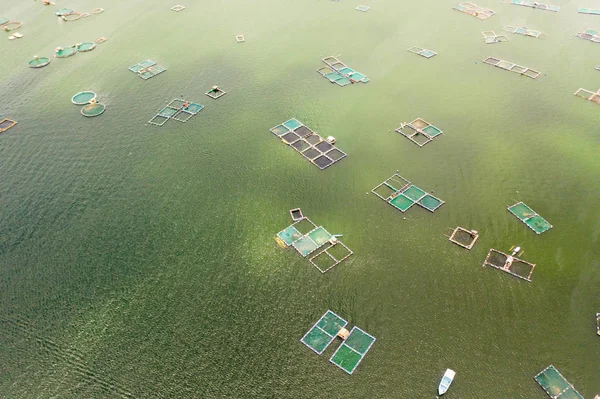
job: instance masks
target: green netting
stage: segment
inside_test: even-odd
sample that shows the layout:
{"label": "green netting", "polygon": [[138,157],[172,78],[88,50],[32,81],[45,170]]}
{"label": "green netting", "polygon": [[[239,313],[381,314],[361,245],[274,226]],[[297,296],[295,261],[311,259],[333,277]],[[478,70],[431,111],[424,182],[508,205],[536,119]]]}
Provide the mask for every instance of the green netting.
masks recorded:
{"label": "green netting", "polygon": [[284,134],[289,132],[289,129],[282,125],[279,125],[271,129],[271,133],[272,131],[275,135],[280,136]]}
{"label": "green netting", "polygon": [[293,118],[283,123],[284,126],[291,130],[293,130],[297,128],[303,124],[299,122],[299,121]]}
{"label": "green netting", "polygon": [[83,107],[81,110],[82,115],[83,115],[87,117],[93,117],[97,116],[101,114],[105,111],[105,107],[103,104],[95,103],[94,104],[90,104]]}
{"label": "green netting", "polygon": [[151,66],[156,65],[156,62],[153,61],[149,59],[144,61],[143,61],[138,64],[142,68],[147,68]]}
{"label": "green netting", "polygon": [[35,58],[30,61],[29,62],[29,66],[33,68],[40,68],[45,66],[49,64],[50,63],[50,59],[46,57],[37,57],[39,58]]}
{"label": "green netting", "polygon": [[145,80],[153,77],[155,75],[152,72],[148,71],[143,71],[139,76]]}
{"label": "green netting", "polygon": [[346,67],[344,68],[339,71],[341,74],[348,75],[354,73],[354,70],[350,69],[352,68]]}
{"label": "green netting", "polygon": [[348,373],[351,374],[358,365],[361,360],[363,356],[358,353],[354,351],[346,345],[342,344],[337,350],[332,357],[330,361]]}
{"label": "green netting", "polygon": [[77,50],[81,52],[84,52],[93,50],[96,46],[96,44],[92,42],[86,42],[82,43],[77,46]]}
{"label": "green netting", "polygon": [[523,221],[535,215],[535,212],[530,208],[528,206],[521,202],[518,203],[508,208],[509,211],[521,220]]}
{"label": "green netting", "polygon": [[327,242],[332,238],[332,235],[328,232],[322,227],[318,227],[318,228],[309,233],[308,236],[319,246],[321,246]]}
{"label": "green netting", "polygon": [[344,344],[348,346],[363,355],[367,352],[370,347],[375,340],[376,339],[358,328],[354,328],[352,332],[349,336],[345,341]]}
{"label": "green netting", "polygon": [[335,72],[331,72],[324,75],[324,77],[331,81],[331,82],[335,82],[335,81],[343,78],[343,76]]}
{"label": "green netting", "polygon": [[319,328],[313,327],[301,340],[304,344],[308,346],[312,349],[320,355],[332,341],[335,337],[327,334]]}
{"label": "green netting", "polygon": [[130,71],[137,73],[144,68],[139,64],[137,64],[130,67],[129,68]]}
{"label": "green netting", "polygon": [[173,116],[178,110],[173,108],[167,107],[165,107],[159,111],[157,115],[169,118]]}
{"label": "green netting", "polygon": [[302,237],[302,234],[292,225],[291,225],[277,234],[278,237],[289,246],[290,245],[295,241],[301,237]]}
{"label": "green netting", "polygon": [[334,313],[329,310],[319,321],[316,325],[330,335],[335,336],[343,328],[344,328],[347,322],[338,316]]}
{"label": "green netting", "polygon": [[362,74],[358,72],[355,72],[350,76],[353,80],[358,81],[362,81],[364,82],[368,81],[368,80],[365,75]]}
{"label": "green netting", "polygon": [[410,186],[410,187],[405,190],[402,194],[410,199],[415,202],[417,201],[426,194],[424,191],[417,187],[413,185]]}
{"label": "green netting", "polygon": [[68,8],[62,8],[56,11],[56,13],[57,16],[64,16],[72,14],[74,12],[72,9]]}
{"label": "green netting", "polygon": [[410,208],[415,202],[406,197],[401,194],[397,196],[389,202],[390,204],[398,209],[403,212],[404,212]]}
{"label": "green netting", "polygon": [[431,196],[433,195],[428,194],[419,201],[419,204],[425,208],[431,211],[433,211],[437,208],[442,205],[443,201],[440,200],[435,197]]}
{"label": "green netting", "polygon": [[85,91],[75,94],[72,98],[72,100],[73,104],[78,105],[83,105],[87,104],[91,101],[96,98],[96,93],[95,93],[91,91]]}
{"label": "green netting", "polygon": [[193,114],[195,114],[201,111],[204,107],[204,106],[194,103],[192,103],[185,107],[184,110]]}
{"label": "green netting", "polygon": [[77,47],[75,46],[71,46],[73,47],[69,47],[61,49],[55,52],[55,56],[58,58],[63,58],[68,57],[74,55],[77,51]]}
{"label": "green netting", "polygon": [[535,379],[538,383],[548,394],[550,396],[554,398],[558,397],[561,393],[571,386],[562,375],[551,365],[546,369],[536,376]]}
{"label": "green netting", "polygon": [[427,127],[422,130],[431,137],[434,137],[440,134],[441,132],[439,129],[432,125],[431,125]]}
{"label": "green netting", "polygon": [[560,399],[584,399],[584,397],[571,387],[561,395],[560,394]]}
{"label": "green netting", "polygon": [[538,234],[540,234],[548,230],[552,227],[546,220],[539,215],[536,214],[536,215],[526,220],[525,223]]}
{"label": "green netting", "polygon": [[304,236],[293,243],[294,248],[304,257],[308,256],[313,251],[318,248],[318,245],[308,237]]}

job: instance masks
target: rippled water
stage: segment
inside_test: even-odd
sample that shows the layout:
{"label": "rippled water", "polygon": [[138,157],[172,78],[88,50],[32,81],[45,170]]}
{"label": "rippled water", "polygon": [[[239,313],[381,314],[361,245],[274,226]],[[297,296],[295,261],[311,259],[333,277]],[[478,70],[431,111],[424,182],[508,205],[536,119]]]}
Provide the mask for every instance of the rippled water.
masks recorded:
{"label": "rippled water", "polygon": [[[577,15],[574,2],[554,0],[563,9],[557,14],[483,0],[478,3],[499,13],[484,22],[452,10],[453,1],[408,2],[363,0],[372,9],[361,14],[350,1],[285,0],[188,2],[184,11],[175,14],[163,0],[59,1],[59,5],[85,12],[102,5],[106,12],[66,24],[56,19],[53,6],[4,0],[3,15],[23,22],[23,40],[1,40],[0,114],[20,122],[0,137],[0,398],[204,398],[289,397],[430,398],[447,366],[458,372],[447,398],[545,398],[532,377],[552,362],[586,398],[600,392],[600,342],[594,332],[593,314],[600,311],[600,221],[598,106],[571,95],[578,87],[597,90],[598,45],[575,38],[574,33],[597,26],[600,17]],[[315,222],[339,234],[356,255],[324,276],[297,254],[279,248],[271,237],[290,223],[288,209],[299,206]],[[334,348],[317,357],[298,340],[328,308],[377,337],[377,341],[352,377],[327,362]],[[325,136],[333,135],[349,157],[322,172],[275,138],[268,129],[294,116]],[[434,214],[415,208],[403,215],[367,192],[395,171],[447,202]],[[524,258],[537,264],[531,284],[480,266],[491,247],[506,251],[514,244],[525,248]],[[329,84],[315,72],[321,58],[333,54],[369,77],[371,82],[342,88]],[[166,101],[182,95],[207,107],[185,125],[171,121],[160,129],[146,123]],[[444,130],[444,135],[422,149],[392,131],[402,122],[422,117]],[[26,65],[34,54],[51,57],[54,48],[102,37],[110,39],[91,52],[53,61],[48,67],[35,71]],[[504,208],[518,199],[524,201],[555,227],[538,237]],[[545,31],[542,40],[509,34],[509,43],[483,45],[481,30],[500,30],[506,23]],[[98,118],[83,118],[69,99],[81,90],[93,90],[108,109]],[[537,69],[544,75],[534,81],[481,63],[491,55]],[[456,225],[477,229],[482,237],[469,252],[449,243],[443,234]],[[150,57],[169,70],[145,82],[126,68]],[[405,50],[414,44],[440,53],[429,61]],[[229,93],[215,102],[203,94],[216,83]],[[240,32],[247,37],[244,44],[234,42]]]}

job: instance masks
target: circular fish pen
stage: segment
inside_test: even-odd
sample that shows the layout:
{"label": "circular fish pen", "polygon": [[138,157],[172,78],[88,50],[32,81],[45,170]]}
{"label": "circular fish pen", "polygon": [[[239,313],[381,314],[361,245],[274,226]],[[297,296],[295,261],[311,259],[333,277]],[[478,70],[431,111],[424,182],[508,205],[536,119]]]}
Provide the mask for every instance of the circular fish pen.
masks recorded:
{"label": "circular fish pen", "polygon": [[28,64],[30,68],[41,68],[46,66],[50,63],[50,59],[46,57],[39,57],[35,56],[32,60],[30,60]]}
{"label": "circular fish pen", "polygon": [[96,46],[96,44],[92,42],[85,42],[77,45],[77,51],[81,52],[85,52],[92,51]]}
{"label": "circular fish pen", "polygon": [[97,8],[91,11],[93,12],[91,13],[95,14],[99,14],[105,11],[104,10],[103,8]]}
{"label": "circular fish pen", "polygon": [[61,16],[61,17],[64,21],[69,22],[75,21],[81,18],[82,16],[82,14],[81,13],[75,12],[74,11],[69,14]]}
{"label": "circular fish pen", "polygon": [[85,91],[75,94],[72,98],[72,103],[76,105],[85,105],[93,102],[96,98],[96,93],[95,93],[91,91]]}
{"label": "circular fish pen", "polygon": [[55,57],[58,58],[64,58],[72,56],[77,53],[77,46],[69,46],[71,47],[64,48],[58,47],[55,51]]}
{"label": "circular fish pen", "polygon": [[93,117],[101,115],[105,110],[105,105],[93,102],[88,105],[84,106],[81,110],[81,114],[86,117]]}
{"label": "circular fish pen", "polygon": [[17,21],[10,21],[2,25],[2,30],[3,29],[8,32],[9,31],[15,30],[20,28],[23,24],[21,22]]}

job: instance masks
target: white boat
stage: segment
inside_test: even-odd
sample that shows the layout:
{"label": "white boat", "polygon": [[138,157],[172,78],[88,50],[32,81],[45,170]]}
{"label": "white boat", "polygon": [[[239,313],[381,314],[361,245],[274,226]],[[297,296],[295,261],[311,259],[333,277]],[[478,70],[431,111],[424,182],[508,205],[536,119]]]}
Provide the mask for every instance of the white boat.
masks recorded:
{"label": "white boat", "polygon": [[455,376],[456,372],[450,369],[447,369],[445,372],[443,377],[439,385],[438,390],[438,395],[443,395],[449,388]]}

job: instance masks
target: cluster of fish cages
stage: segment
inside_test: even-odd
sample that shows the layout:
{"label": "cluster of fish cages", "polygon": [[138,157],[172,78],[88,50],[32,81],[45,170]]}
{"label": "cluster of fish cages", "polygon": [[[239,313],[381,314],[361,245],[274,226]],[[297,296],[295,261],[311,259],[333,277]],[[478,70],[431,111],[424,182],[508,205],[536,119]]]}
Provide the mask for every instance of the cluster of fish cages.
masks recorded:
{"label": "cluster of fish cages", "polygon": [[148,123],[157,126],[163,126],[167,121],[172,120],[185,123],[186,122],[202,110],[204,106],[193,102],[181,99],[173,99],[152,118]]}
{"label": "cluster of fish cages", "polygon": [[425,58],[431,58],[438,54],[437,53],[431,50],[422,48],[417,46],[413,46],[409,48],[408,47],[407,51],[417,54]]}
{"label": "cluster of fish cages", "polygon": [[483,60],[484,63],[512,72],[534,79],[538,78],[541,74],[539,71],[526,67],[518,65],[508,61],[503,60],[493,57],[488,57]]}
{"label": "cluster of fish cages", "polygon": [[558,6],[550,5],[542,3],[536,1],[526,0],[511,0],[511,4],[515,5],[524,6],[532,8],[550,11],[554,12],[558,12],[561,8]]}
{"label": "cluster of fish cages", "polygon": [[328,310],[307,332],[300,341],[314,352],[321,355],[330,344],[334,341],[336,337],[340,337],[343,341],[330,358],[330,362],[334,364],[349,374],[353,373],[373,344],[376,338],[355,325],[350,332],[345,328],[348,322],[330,310]]}
{"label": "cluster of fish cages", "polygon": [[370,80],[363,74],[354,70],[346,65],[335,56],[330,56],[321,60],[327,65],[317,69],[317,72],[322,76],[331,82],[343,87],[344,86],[358,82],[366,83]]}
{"label": "cluster of fish cages", "polygon": [[482,20],[486,19],[494,15],[495,13],[494,11],[479,6],[473,3],[467,2],[463,2],[452,8],[461,12],[475,17]]}
{"label": "cluster of fish cages", "polygon": [[148,59],[143,61],[128,68],[132,72],[136,73],[136,75],[145,80],[149,79],[157,75],[166,71],[167,69],[159,65],[152,60]]}
{"label": "cluster of fish cages", "polygon": [[481,31],[484,41],[484,43],[489,44],[499,43],[508,41],[508,37],[504,35],[499,35],[494,31]]}
{"label": "cluster of fish cages", "polygon": [[578,33],[577,32],[576,37],[596,43],[600,43],[600,34],[597,30],[589,29],[588,29],[583,32]]}
{"label": "cluster of fish cages", "polygon": [[409,139],[420,147],[422,147],[441,135],[443,131],[430,123],[420,118],[418,118],[409,123],[402,123],[400,127],[394,130],[398,133]]}
{"label": "cluster of fish cages", "polygon": [[317,132],[312,130],[296,119],[293,118],[270,129],[273,134],[279,137],[282,142],[292,147],[305,158],[320,169],[325,169],[344,158],[348,155],[334,145],[335,139],[331,136],[324,140]]}
{"label": "cluster of fish cages", "polygon": [[371,190],[372,193],[393,207],[404,213],[415,204],[433,213],[437,209],[445,203],[440,199],[412,184],[406,179],[400,176],[397,172]]}
{"label": "cluster of fish cages", "polygon": [[503,30],[511,33],[518,34],[531,37],[538,38],[543,34],[542,32],[524,27],[518,27],[510,25],[505,25],[503,29]]}
{"label": "cluster of fish cages", "polygon": [[585,14],[596,15],[600,15],[600,9],[581,8],[579,8],[577,9],[578,13]]}
{"label": "cluster of fish cages", "polygon": [[[598,104],[600,104],[600,88],[598,91],[594,92],[581,88],[574,93],[575,97],[576,96]],[[596,69],[600,70],[600,68],[596,66]]]}

